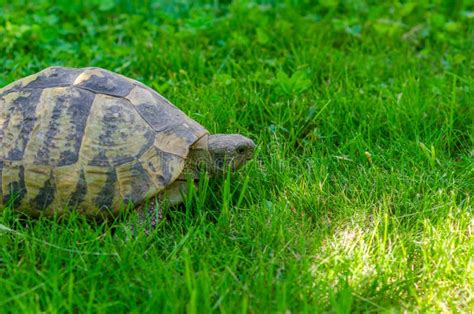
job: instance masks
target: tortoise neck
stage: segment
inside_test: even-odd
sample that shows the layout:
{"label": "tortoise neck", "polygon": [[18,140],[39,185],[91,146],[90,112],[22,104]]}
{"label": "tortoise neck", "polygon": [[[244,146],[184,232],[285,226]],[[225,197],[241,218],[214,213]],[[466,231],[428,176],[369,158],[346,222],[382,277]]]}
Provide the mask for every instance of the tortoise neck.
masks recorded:
{"label": "tortoise neck", "polygon": [[211,158],[210,154],[208,150],[208,141],[209,135],[207,134],[198,139],[191,147],[187,158],[186,167],[186,173],[190,173],[195,179],[199,178],[200,173],[204,168],[210,174],[212,173],[212,169],[209,168],[212,166]]}
{"label": "tortoise neck", "polygon": [[206,134],[202,136],[189,148],[193,151],[194,150],[203,150],[208,151],[208,144],[209,134]]}

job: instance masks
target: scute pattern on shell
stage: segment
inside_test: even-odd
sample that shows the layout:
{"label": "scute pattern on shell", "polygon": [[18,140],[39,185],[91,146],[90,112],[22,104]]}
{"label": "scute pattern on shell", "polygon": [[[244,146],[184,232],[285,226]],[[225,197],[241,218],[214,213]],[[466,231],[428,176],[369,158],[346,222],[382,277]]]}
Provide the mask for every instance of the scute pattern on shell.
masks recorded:
{"label": "scute pattern on shell", "polygon": [[166,189],[183,171],[190,146],[207,133],[203,127],[191,119],[156,92],[142,84],[118,74],[99,68],[76,69],[59,67],[52,67],[13,83],[0,90],[0,198],[4,204],[11,204],[16,209],[32,215],[62,213],[69,208],[74,208],[86,215],[114,215],[127,206],[128,201],[138,204]]}

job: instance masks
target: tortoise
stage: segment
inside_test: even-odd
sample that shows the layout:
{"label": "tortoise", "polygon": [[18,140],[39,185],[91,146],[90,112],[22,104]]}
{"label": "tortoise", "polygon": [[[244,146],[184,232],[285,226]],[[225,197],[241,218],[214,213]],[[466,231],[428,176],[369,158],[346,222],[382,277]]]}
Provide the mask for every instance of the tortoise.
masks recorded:
{"label": "tortoise", "polygon": [[72,210],[89,217],[114,217],[131,208],[140,212],[141,218],[146,215],[143,205],[150,200],[176,205],[183,201],[183,194],[188,186],[187,180],[197,180],[204,166],[210,178],[229,169],[237,170],[252,157],[255,145],[251,139],[238,134],[211,134],[202,126],[190,118],[157,92],[141,83],[110,71],[95,67],[81,68],[49,67],[40,72],[14,82],[0,90],[0,201],[16,210],[33,217],[69,214]]}

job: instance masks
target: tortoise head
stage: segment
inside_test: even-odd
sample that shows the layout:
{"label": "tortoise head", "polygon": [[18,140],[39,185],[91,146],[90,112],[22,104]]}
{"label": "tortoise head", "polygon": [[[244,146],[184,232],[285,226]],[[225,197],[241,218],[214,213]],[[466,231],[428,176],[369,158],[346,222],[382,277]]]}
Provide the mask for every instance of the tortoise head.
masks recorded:
{"label": "tortoise head", "polygon": [[210,164],[208,170],[214,174],[225,173],[229,168],[233,171],[239,168],[252,158],[255,148],[254,142],[248,138],[238,134],[214,134],[208,136],[208,149],[210,157]]}

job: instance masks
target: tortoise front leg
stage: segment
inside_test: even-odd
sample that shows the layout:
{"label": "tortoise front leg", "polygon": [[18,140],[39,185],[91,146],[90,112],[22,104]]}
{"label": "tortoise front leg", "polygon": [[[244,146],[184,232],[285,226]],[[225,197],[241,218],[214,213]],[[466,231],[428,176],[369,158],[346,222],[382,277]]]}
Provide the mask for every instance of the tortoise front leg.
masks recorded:
{"label": "tortoise front leg", "polygon": [[154,230],[158,224],[163,218],[163,212],[159,202],[158,198],[155,198],[153,203],[147,206],[145,205],[139,206],[137,209],[138,214],[138,218],[136,224],[131,224],[132,236],[135,236],[137,230],[144,230],[146,237],[150,234],[152,230]]}

